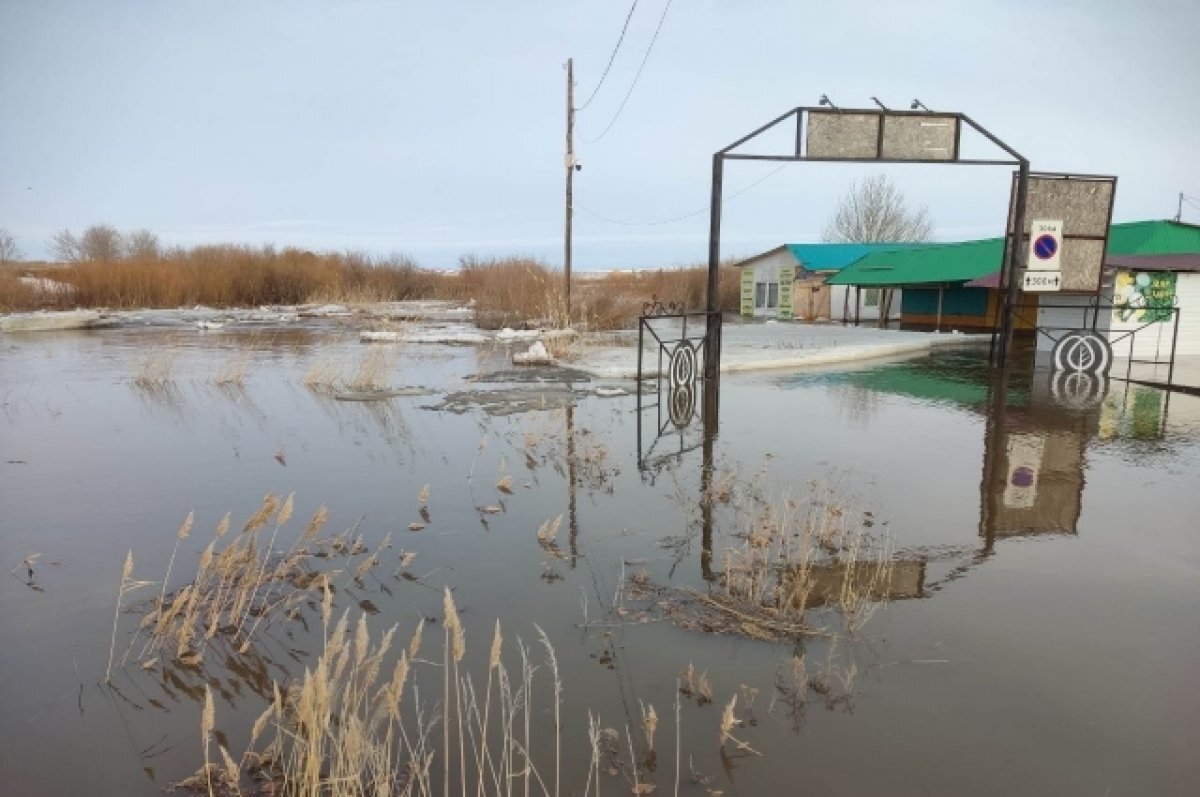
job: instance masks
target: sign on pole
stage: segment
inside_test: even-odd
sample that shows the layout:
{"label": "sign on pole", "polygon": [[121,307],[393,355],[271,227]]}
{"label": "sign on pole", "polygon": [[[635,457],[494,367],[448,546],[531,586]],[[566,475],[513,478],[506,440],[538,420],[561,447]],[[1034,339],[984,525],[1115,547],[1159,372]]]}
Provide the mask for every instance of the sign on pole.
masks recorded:
{"label": "sign on pole", "polygon": [[1036,271],[1028,270],[1023,273],[1022,284],[1022,290],[1026,292],[1057,292],[1062,290],[1062,271]]}
{"label": "sign on pole", "polygon": [[[1008,231],[1012,245],[1026,249],[1027,257],[1022,257],[1030,271],[1055,269],[1062,274],[1057,287],[1040,289],[1097,295],[1100,291],[1116,181],[1115,177],[1039,173],[1029,174],[1023,229],[1016,230],[1016,200],[1021,173],[1014,172]],[[1059,220],[1057,234],[1051,231],[1039,232],[1036,225],[1047,224],[1047,220]],[[1036,243],[1042,238],[1042,253],[1051,255],[1047,258],[1039,257]],[[1057,239],[1057,254],[1050,253],[1051,239]],[[1052,259],[1055,265],[1045,264]]]}
{"label": "sign on pole", "polygon": [[1027,263],[1027,268],[1031,271],[1060,271],[1063,220],[1035,220],[1030,221],[1030,245]]}

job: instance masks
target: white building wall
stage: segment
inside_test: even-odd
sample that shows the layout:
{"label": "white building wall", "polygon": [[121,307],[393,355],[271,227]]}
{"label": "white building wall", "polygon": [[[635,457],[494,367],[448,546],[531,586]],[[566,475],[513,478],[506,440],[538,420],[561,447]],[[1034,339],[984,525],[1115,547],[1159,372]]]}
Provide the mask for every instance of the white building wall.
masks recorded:
{"label": "white building wall", "polygon": [[[781,266],[796,266],[796,260],[788,250],[784,249],[761,258],[753,264],[755,283],[778,283]],[[771,308],[761,308],[756,306],[753,317],[765,317],[774,318],[778,316],[778,306]]]}
{"label": "white building wall", "polygon": [[[1175,352],[1177,356],[1200,354],[1200,274],[1190,273],[1178,273],[1176,279],[1176,306],[1179,310],[1178,316],[1174,316],[1169,320],[1145,327],[1132,336],[1116,341],[1113,345],[1114,357],[1128,357],[1132,354],[1135,359],[1167,360],[1170,356],[1173,337],[1178,329]],[[1131,319],[1123,321],[1114,316],[1110,321],[1110,340],[1142,327],[1143,323]]]}
{"label": "white building wall", "polygon": [[[1039,306],[1037,314],[1037,350],[1050,352],[1061,336],[1074,329],[1091,328],[1094,317],[1096,331],[1107,332],[1111,311],[1107,310],[1094,310],[1095,296],[1048,293],[1041,293],[1039,299]],[[1109,299],[1102,296],[1101,303],[1109,303]]]}
{"label": "white building wall", "polygon": [[[1120,358],[1133,357],[1137,359],[1169,359],[1175,319],[1147,326],[1128,338],[1122,335],[1143,326],[1139,321],[1122,321],[1107,307],[1098,311],[1095,329],[1106,333],[1112,342],[1114,356]],[[1039,301],[1043,305],[1069,305],[1069,307],[1039,307],[1038,324],[1045,334],[1038,333],[1037,347],[1039,351],[1050,351],[1059,337],[1069,329],[1091,326],[1092,313],[1083,310],[1093,302],[1091,297],[1042,293]],[[1180,309],[1176,355],[1200,355],[1200,274],[1180,272],[1177,276],[1176,305]],[[1106,275],[1100,300],[1103,305],[1111,305],[1113,278],[1111,273]]]}
{"label": "white building wall", "polygon": [[[855,286],[835,285],[831,286],[831,312],[832,320],[853,322],[855,315]],[[876,321],[879,317],[880,306],[876,305],[870,306],[866,305],[867,288],[862,288],[859,293],[859,321]],[[901,319],[901,289],[894,289],[889,318],[896,320]]]}

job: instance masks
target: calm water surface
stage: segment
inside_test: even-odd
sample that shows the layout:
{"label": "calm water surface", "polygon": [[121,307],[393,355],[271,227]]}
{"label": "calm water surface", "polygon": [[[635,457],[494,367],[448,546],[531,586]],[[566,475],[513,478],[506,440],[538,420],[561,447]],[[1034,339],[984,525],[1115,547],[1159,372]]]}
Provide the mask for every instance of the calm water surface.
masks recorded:
{"label": "calm water surface", "polygon": [[[269,332],[122,329],[4,337],[0,347],[0,561],[7,572],[0,581],[0,792],[15,795],[154,795],[201,764],[198,699],[206,682],[217,692],[218,727],[240,751],[270,681],[294,677],[314,661],[312,636],[280,630],[258,674],[211,660],[202,673],[126,668],[102,688],[121,564],[132,549],[136,578],[161,579],[182,518],[194,509],[197,528],[180,549],[177,588],[226,511],[239,523],[270,493],[294,494],[298,519],[328,506],[330,530],[357,526],[371,550],[391,533],[390,557],[416,552],[409,579],[392,575],[396,562],[338,592],[337,608],[366,608],[374,630],[440,616],[442,586],[452,586],[468,632],[468,664],[480,664],[497,617],[509,638],[536,641],[538,624],[555,644],[564,688],[564,793],[583,793],[589,710],[613,728],[637,727],[639,699],[658,707],[660,748],[674,748],[672,712],[677,674],[690,662],[712,680],[716,704],[683,703],[684,794],[957,795],[1191,795],[1200,775],[1200,399],[1112,382],[1103,398],[1071,410],[1043,372],[1015,374],[1004,413],[990,412],[982,355],[974,349],[838,372],[748,374],[725,377],[716,443],[706,450],[696,430],[657,437],[658,421],[634,396],[597,394],[611,385],[568,374],[537,383],[509,372],[504,350],[428,345],[396,348],[389,362],[392,384],[416,389],[384,401],[340,401],[305,388],[302,377],[318,361],[355,369],[369,349],[334,328],[318,326]],[[775,643],[679,628],[665,620],[629,624],[611,611],[623,574],[642,569],[656,583],[705,589],[719,574],[723,550],[739,543],[727,512],[706,527],[699,506],[706,457],[715,473],[802,498],[812,482],[830,481],[886,524],[909,585],[859,632],[836,642]],[[841,700],[810,697],[797,712],[780,702],[775,686],[780,665],[796,653],[856,668],[856,679]],[[718,755],[720,705],[743,686],[758,691],[740,734],[762,757]],[[166,388],[139,388],[134,379],[151,356],[170,360]],[[560,513],[566,517],[554,552],[538,545],[536,529]],[[429,524],[411,533],[424,484],[430,484]],[[658,793],[673,789],[673,755],[662,752]],[[245,366],[243,387],[216,387],[217,375]],[[122,615],[117,649],[129,640],[138,615]],[[40,552],[30,580],[21,559]],[[494,487],[507,474],[513,495]]]}

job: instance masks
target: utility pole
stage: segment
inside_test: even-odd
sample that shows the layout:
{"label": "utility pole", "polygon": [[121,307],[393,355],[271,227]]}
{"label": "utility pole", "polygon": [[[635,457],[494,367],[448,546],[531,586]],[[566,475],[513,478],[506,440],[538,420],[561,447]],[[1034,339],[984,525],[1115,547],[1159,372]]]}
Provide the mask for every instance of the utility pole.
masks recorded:
{"label": "utility pole", "polygon": [[1180,191],[1178,197],[1177,212],[1174,221],[1179,222],[1181,221],[1183,200],[1184,198],[1184,193]]}
{"label": "utility pole", "polygon": [[566,64],[567,76],[567,111],[565,164],[566,170],[565,205],[564,266],[564,294],[567,326],[571,326],[571,282],[572,260],[573,205],[573,177],[575,170],[575,160],[573,144],[574,116],[575,112],[573,100],[574,95],[573,66],[573,59],[569,58]]}

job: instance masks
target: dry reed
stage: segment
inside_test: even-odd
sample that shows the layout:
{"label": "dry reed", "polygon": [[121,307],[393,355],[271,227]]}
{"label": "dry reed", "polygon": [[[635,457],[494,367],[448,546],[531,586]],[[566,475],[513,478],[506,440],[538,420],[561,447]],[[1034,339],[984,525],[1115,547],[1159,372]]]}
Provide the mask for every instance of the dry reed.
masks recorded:
{"label": "dry reed", "polygon": [[[221,644],[225,653],[248,654],[260,629],[282,618],[292,618],[311,590],[323,588],[336,570],[320,571],[313,567],[314,562],[343,556],[348,560],[368,552],[352,528],[324,539],[319,536],[328,518],[328,511],[320,507],[302,531],[281,551],[275,545],[294,513],[294,496],[282,500],[270,493],[237,534],[228,537],[230,515],[223,517],[200,556],[195,575],[178,590],[168,591],[179,545],[192,531],[194,517],[190,514],[179,528],[160,593],[147,610],[121,661],[123,666],[142,632],[148,638],[135,658],[142,663],[163,658],[191,668],[203,662],[207,646]],[[124,571],[120,595],[149,582],[136,582]],[[378,564],[377,556],[367,556],[355,569],[360,575]],[[127,572],[132,569],[132,552],[127,562]],[[115,650],[116,621],[112,643]]]}
{"label": "dry reed", "polygon": [[[352,632],[348,611],[332,622],[330,592],[322,602],[323,652],[295,684],[271,689],[274,697],[254,722],[247,750],[237,759],[218,744],[222,765],[211,762],[210,739],[216,734],[211,695],[206,688],[201,723],[204,766],[181,786],[223,794],[239,793],[241,780],[256,779],[259,792],[296,797],[403,795],[422,797],[455,793],[477,797],[509,797],[534,793],[548,797],[561,795],[562,691],[554,648],[543,630],[536,629],[544,651],[552,685],[554,727],[534,732],[538,666],[518,639],[519,669],[510,673],[504,660],[504,638],[497,622],[487,661],[486,684],[481,694],[471,674],[459,668],[466,651],[465,633],[450,591],[445,591],[443,603],[445,635],[441,662],[424,662],[417,658],[423,625],[419,624],[407,648],[390,654],[397,627],[373,636],[361,615]],[[599,756],[608,755],[610,773],[620,737],[590,717],[595,745],[587,776],[589,792],[594,775],[597,795],[600,787]],[[441,670],[441,710],[431,712],[413,675],[416,664]],[[632,733],[626,732],[634,794],[649,794],[655,787],[640,780]],[[538,743],[554,733],[553,762],[539,763]],[[440,722],[440,746],[433,743]]]}
{"label": "dry reed", "polygon": [[715,515],[720,510],[729,514],[728,523],[737,525],[741,543],[726,548],[715,586],[706,592],[654,585],[645,580],[634,583],[636,597],[653,598],[669,618],[684,627],[731,633],[763,640],[794,638],[809,634],[830,635],[824,627],[809,622],[811,610],[832,609],[848,632],[860,629],[891,594],[894,566],[889,535],[874,531],[874,515],[843,494],[840,484],[812,481],[809,495],[803,500],[770,497],[761,487],[762,473],[723,489],[724,504],[719,507],[714,495],[704,498]]}

